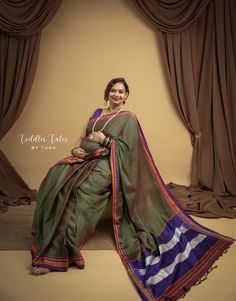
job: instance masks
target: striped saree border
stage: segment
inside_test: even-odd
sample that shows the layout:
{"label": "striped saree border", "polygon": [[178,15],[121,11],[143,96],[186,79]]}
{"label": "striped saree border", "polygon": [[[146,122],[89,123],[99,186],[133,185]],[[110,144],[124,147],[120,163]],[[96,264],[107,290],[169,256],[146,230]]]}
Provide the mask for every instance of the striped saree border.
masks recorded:
{"label": "striped saree border", "polygon": [[73,265],[74,266],[78,267],[80,269],[84,269],[85,266],[83,257],[81,256],[71,256],[65,257],[45,256],[38,256],[37,253],[39,251],[39,247],[35,241],[33,241],[32,244],[31,250],[32,262],[32,266],[35,267],[40,267],[47,268],[52,271],[67,271],[69,267]]}
{"label": "striped saree border", "polygon": [[222,256],[225,251],[230,247],[231,243],[226,241],[219,240],[214,244],[196,264],[193,268],[182,277],[175,282],[170,288],[165,291],[165,295],[160,296],[156,301],[165,301],[167,296],[174,301],[183,296],[186,292],[190,290],[190,288],[198,283],[201,278],[207,275],[213,265],[217,259]]}
{"label": "striped saree border", "polygon": [[134,283],[141,292],[147,299],[149,301],[156,301],[156,298],[153,297],[152,293],[149,289],[143,288],[142,284],[134,272],[131,266],[129,265],[127,256],[126,256],[122,247],[122,243],[120,240],[119,233],[116,210],[117,210],[117,199],[119,183],[119,179],[117,175],[118,173],[118,168],[116,162],[116,144],[115,140],[112,144],[111,148],[110,159],[112,174],[112,185],[113,189],[112,202],[113,200],[112,207],[112,211],[113,225],[115,238],[117,249],[118,252],[121,259],[127,270],[127,271]]}
{"label": "striped saree border", "polygon": [[121,257],[127,260],[127,258],[121,246],[122,246],[122,242],[120,241],[118,225],[117,216],[116,211],[117,213],[117,198],[119,186],[119,178],[117,177],[118,171],[118,169],[115,158],[116,158],[116,143],[117,142],[113,141],[111,146],[110,161],[111,168],[112,182],[112,190],[113,188],[112,195],[112,201],[113,199],[112,206],[112,212],[113,226],[115,239],[117,248]]}

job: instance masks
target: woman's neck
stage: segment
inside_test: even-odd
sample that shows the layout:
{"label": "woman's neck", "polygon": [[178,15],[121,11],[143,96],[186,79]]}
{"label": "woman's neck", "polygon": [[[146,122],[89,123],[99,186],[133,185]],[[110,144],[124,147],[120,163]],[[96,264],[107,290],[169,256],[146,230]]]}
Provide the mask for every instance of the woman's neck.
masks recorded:
{"label": "woman's neck", "polygon": [[122,105],[115,107],[111,107],[111,106],[107,108],[107,111],[112,112],[116,112],[123,108],[123,105]]}

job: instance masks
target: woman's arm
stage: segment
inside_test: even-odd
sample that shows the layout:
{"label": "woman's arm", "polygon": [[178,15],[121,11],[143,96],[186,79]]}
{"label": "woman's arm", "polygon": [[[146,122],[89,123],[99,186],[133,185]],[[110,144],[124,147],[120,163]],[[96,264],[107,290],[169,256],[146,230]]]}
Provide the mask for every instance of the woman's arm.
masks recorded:
{"label": "woman's arm", "polygon": [[80,147],[80,146],[82,139],[86,137],[86,129],[88,125],[89,121],[89,119],[84,126],[82,132],[80,136],[77,140],[74,147]]}
{"label": "woman's arm", "polygon": [[71,151],[71,155],[82,159],[87,155],[88,155],[85,151],[85,150],[80,147],[82,139],[86,137],[86,129],[88,125],[90,119],[90,117],[84,126],[82,130],[82,132],[80,136],[76,141],[74,147]]}

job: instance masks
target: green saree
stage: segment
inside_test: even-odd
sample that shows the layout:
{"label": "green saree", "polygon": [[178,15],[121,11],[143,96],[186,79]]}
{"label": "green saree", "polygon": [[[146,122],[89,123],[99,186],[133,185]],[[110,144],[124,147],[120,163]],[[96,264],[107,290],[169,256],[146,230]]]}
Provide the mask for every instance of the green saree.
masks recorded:
{"label": "green saree", "polygon": [[[117,249],[122,261],[142,300],[176,300],[188,290],[207,273],[216,259],[233,243],[233,239],[224,236],[198,224],[185,212],[178,205],[176,201],[167,189],[156,167],[149,150],[143,133],[136,116],[128,111],[122,111],[109,122],[103,132],[112,138],[112,142],[110,150],[84,138],[81,145],[89,154],[84,160],[70,156],[61,160],[51,167],[40,187],[33,222],[32,265],[59,271],[66,271],[70,265],[75,265],[80,269],[84,268],[84,261],[80,252],[86,242],[94,231],[109,201],[112,201],[112,216],[114,233]],[[91,131],[94,122],[101,113],[101,109],[97,109],[91,118],[86,131],[87,136]],[[101,116],[94,129],[99,131],[112,114]]]}

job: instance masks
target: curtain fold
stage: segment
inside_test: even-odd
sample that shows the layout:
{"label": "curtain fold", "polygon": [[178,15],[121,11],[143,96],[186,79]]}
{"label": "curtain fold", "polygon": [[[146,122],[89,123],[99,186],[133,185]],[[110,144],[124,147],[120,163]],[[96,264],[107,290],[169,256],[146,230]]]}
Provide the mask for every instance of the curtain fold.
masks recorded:
{"label": "curtain fold", "polygon": [[[9,131],[23,110],[30,92],[37,66],[39,50],[41,31],[51,20],[57,11],[62,1],[63,0],[26,0],[20,1],[0,0],[0,140]],[[0,211],[5,212],[8,205],[16,205],[28,203],[35,198],[35,190],[31,190],[16,171],[3,152],[0,149]]]}
{"label": "curtain fold", "polygon": [[0,106],[1,112],[0,119],[1,123],[0,130],[0,140],[8,132],[20,115],[25,105],[33,82],[38,60],[40,40],[40,33],[34,35],[28,38],[20,39],[10,36],[4,32],[0,31],[0,75],[1,73],[0,82]]}
{"label": "curtain fold", "polygon": [[28,37],[38,33],[49,23],[56,13],[62,1],[63,0],[26,0],[18,1],[4,0],[0,0],[0,29],[9,35],[16,37]]}
{"label": "curtain fold", "polygon": [[166,33],[175,33],[184,31],[189,25],[197,19],[205,9],[211,0],[196,0],[192,1],[186,0],[134,0],[137,6],[153,24],[159,31]]}
{"label": "curtain fold", "polygon": [[169,188],[185,210],[192,214],[207,217],[223,217],[236,218],[236,137],[235,133],[236,123],[235,119],[236,113],[235,97],[236,93],[235,79],[236,75],[236,29],[234,25],[234,17],[236,13],[236,4],[234,0],[191,1],[185,0],[173,1],[135,0],[139,7],[148,19],[155,23],[160,44],[164,63],[171,89],[173,93],[173,98],[184,123],[190,134],[193,150],[191,172],[191,187],[169,183]]}

